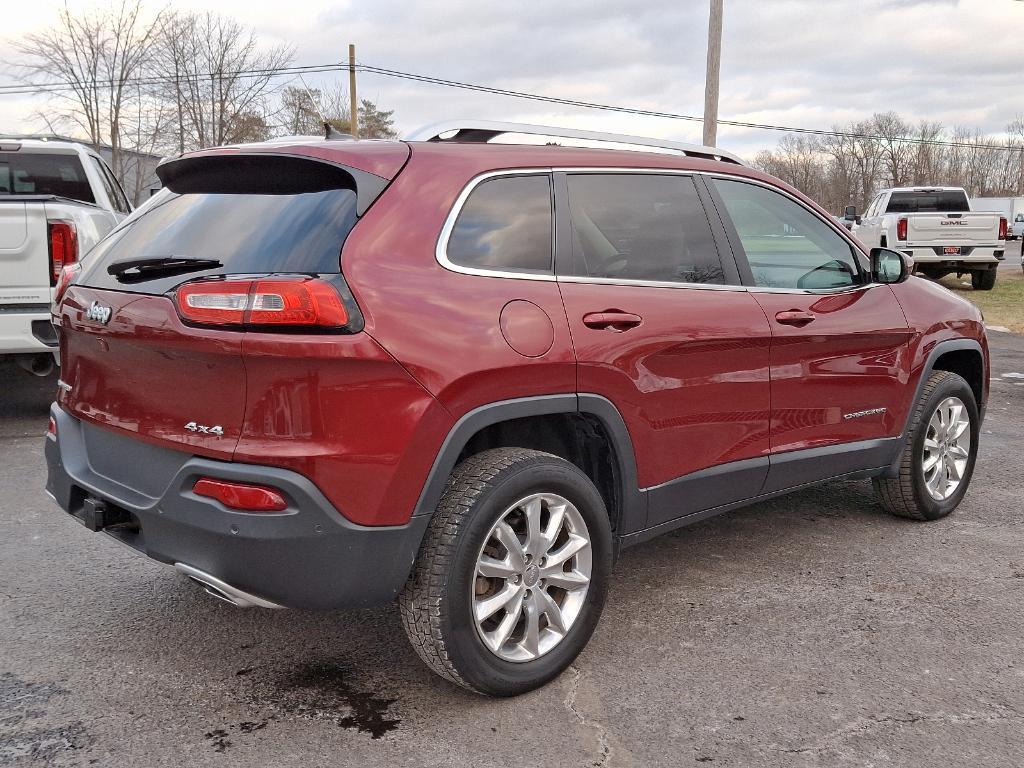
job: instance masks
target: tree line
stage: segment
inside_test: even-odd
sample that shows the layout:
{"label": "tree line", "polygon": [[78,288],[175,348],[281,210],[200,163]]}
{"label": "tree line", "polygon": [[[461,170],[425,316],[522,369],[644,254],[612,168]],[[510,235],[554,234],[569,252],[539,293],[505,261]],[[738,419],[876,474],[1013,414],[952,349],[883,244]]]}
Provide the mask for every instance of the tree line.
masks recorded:
{"label": "tree line", "polygon": [[[53,25],[13,43],[18,59],[11,63],[25,82],[67,83],[66,89],[50,91],[47,105],[34,115],[51,134],[72,133],[85,137],[93,145],[110,145],[112,170],[122,182],[131,177],[138,188],[147,181],[136,166],[142,161],[137,153],[167,155],[212,146],[265,140],[280,135],[324,133],[324,120],[342,132],[350,130],[349,97],[340,85],[333,89],[308,88],[304,81],[284,81],[273,73],[294,63],[295,48],[285,45],[263,46],[252,29],[231,18],[211,12],[147,11],[142,0],[113,0],[111,5],[78,13],[65,4]],[[393,111],[380,110],[372,101],[363,99],[358,108],[359,133],[362,138],[394,138]],[[130,197],[139,200],[144,190],[125,188]]]}
{"label": "tree line", "polygon": [[971,197],[1008,196],[1024,195],[1024,116],[1018,117],[1006,127],[1006,136],[988,136],[978,130],[961,127],[947,129],[940,123],[923,121],[913,125],[894,112],[874,114],[870,119],[834,128],[837,136],[786,134],[774,150],[761,151],[753,161],[756,166],[796,187],[834,213],[841,214],[846,205],[855,205],[861,212],[881,188],[902,186],[962,186]]}

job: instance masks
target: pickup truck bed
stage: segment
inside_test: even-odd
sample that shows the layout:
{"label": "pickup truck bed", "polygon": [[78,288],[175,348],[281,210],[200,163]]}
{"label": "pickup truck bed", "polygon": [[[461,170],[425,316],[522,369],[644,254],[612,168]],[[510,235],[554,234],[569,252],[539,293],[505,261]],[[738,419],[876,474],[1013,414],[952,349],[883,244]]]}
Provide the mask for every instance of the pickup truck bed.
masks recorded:
{"label": "pickup truck bed", "polygon": [[81,145],[66,142],[0,139],[0,359],[10,358],[37,375],[45,375],[54,367],[57,335],[50,321],[50,303],[56,278],[64,264],[79,259],[123,218],[130,207],[103,161],[95,152]]}

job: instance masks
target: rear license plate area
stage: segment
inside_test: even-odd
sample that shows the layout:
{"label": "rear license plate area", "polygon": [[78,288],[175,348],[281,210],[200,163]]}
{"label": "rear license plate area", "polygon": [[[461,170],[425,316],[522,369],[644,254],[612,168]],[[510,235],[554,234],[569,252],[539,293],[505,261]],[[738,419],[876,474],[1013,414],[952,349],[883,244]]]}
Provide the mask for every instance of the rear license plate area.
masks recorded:
{"label": "rear license plate area", "polygon": [[948,255],[959,255],[961,252],[961,248],[959,247],[948,246],[943,248],[943,254]]}

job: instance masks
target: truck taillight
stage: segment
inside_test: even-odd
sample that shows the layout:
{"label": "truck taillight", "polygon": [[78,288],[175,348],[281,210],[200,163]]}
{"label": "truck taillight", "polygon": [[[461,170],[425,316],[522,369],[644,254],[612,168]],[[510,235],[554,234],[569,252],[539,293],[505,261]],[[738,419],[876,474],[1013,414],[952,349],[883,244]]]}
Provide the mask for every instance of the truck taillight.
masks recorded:
{"label": "truck taillight", "polygon": [[56,219],[47,220],[48,246],[50,262],[50,286],[56,286],[64,267],[76,263],[78,259],[78,242],[76,225],[72,221]]}
{"label": "truck taillight", "polygon": [[348,306],[338,290],[326,280],[306,277],[298,278],[275,277],[264,279],[240,280],[203,280],[184,284],[176,290],[177,310],[184,321],[202,325],[250,327],[268,330],[284,329],[353,331],[361,328],[361,318],[351,299]]}
{"label": "truck taillight", "polygon": [[1008,232],[1008,220],[1004,217],[1000,217],[999,223],[998,238],[1000,240],[1006,240]]}
{"label": "truck taillight", "polygon": [[897,220],[896,233],[897,240],[903,241],[907,241],[908,221],[906,218],[901,218]]}

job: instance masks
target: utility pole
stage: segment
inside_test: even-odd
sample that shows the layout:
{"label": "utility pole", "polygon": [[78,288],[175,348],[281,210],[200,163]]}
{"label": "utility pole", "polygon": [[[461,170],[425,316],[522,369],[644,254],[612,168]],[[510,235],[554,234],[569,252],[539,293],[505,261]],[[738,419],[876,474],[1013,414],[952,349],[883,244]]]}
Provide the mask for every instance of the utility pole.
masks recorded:
{"label": "utility pole", "polygon": [[717,142],[719,92],[723,7],[723,0],[710,0],[710,9],[705,96],[705,106],[703,126],[703,142],[705,146],[714,147]]}
{"label": "utility pole", "polygon": [[356,85],[355,52],[355,44],[349,44],[349,79],[350,101],[350,132],[354,139],[358,139],[358,117]]}

